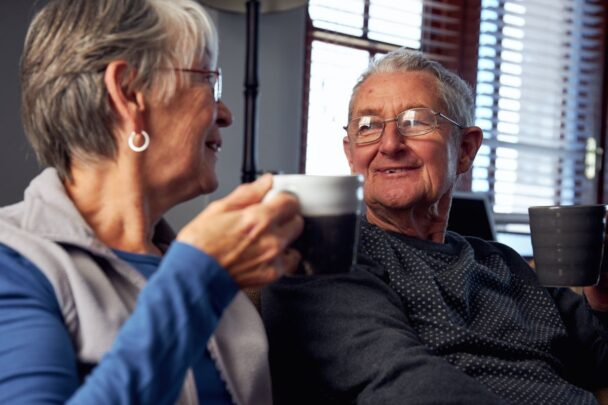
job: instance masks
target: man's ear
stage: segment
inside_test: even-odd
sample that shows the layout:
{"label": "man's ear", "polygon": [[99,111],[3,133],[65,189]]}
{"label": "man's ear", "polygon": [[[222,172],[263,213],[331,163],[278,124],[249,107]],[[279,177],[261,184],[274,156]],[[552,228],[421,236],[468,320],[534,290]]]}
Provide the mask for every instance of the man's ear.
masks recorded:
{"label": "man's ear", "polygon": [[462,129],[460,136],[459,153],[457,169],[457,174],[461,174],[466,172],[471,168],[474,159],[482,143],[483,137],[483,132],[479,127],[473,126]]}
{"label": "man's ear", "polygon": [[346,135],[343,139],[343,149],[349,165],[352,174],[353,172],[354,174],[353,168],[352,153],[351,148],[351,144],[347,136],[346,138]]}
{"label": "man's ear", "polygon": [[117,60],[109,63],[104,72],[104,81],[110,102],[118,118],[119,125],[125,126],[128,132],[133,131],[139,132],[144,129],[142,115],[145,105],[145,100],[142,92],[130,91],[125,84],[132,79],[133,72],[129,73],[127,61]]}

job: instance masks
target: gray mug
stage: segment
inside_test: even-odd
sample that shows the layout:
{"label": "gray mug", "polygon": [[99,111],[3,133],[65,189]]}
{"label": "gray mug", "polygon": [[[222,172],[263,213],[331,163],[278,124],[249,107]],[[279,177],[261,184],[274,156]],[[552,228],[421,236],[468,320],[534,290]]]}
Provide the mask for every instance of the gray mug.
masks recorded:
{"label": "gray mug", "polygon": [[597,284],[602,266],[602,259],[604,247],[606,206],[602,205],[574,205],[570,206],[544,206],[528,207],[530,226],[535,268],[540,284],[547,286],[587,286]]}

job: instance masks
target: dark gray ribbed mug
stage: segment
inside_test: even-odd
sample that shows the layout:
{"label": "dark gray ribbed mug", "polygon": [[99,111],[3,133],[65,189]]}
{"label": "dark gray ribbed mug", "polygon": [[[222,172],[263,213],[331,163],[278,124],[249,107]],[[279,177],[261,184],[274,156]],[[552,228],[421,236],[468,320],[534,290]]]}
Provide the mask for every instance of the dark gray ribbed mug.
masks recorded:
{"label": "dark gray ribbed mug", "polygon": [[598,281],[601,269],[605,235],[605,223],[606,209],[604,205],[573,205],[571,206],[537,206],[528,208],[533,251],[536,273],[541,284],[547,286],[582,286],[595,285]]}

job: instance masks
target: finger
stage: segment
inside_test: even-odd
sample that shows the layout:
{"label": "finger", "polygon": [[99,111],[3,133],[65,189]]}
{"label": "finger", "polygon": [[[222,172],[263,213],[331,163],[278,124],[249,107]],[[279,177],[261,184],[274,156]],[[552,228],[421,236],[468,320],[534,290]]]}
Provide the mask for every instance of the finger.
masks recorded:
{"label": "finger", "polygon": [[292,248],[287,248],[283,254],[279,256],[279,265],[283,268],[279,269],[282,275],[291,275],[296,273],[299,264],[302,258],[301,254],[296,249]]}
{"label": "finger", "polygon": [[243,211],[242,220],[252,225],[248,229],[248,242],[252,243],[261,238],[266,234],[274,234],[280,237],[288,237],[287,244],[300,234],[304,224],[304,220],[299,213],[299,204],[295,198],[288,194],[282,193],[267,203],[255,205],[247,208]]}
{"label": "finger", "polygon": [[282,223],[290,219],[295,215],[300,213],[300,203],[296,196],[287,192],[280,192],[264,203],[260,209],[268,210],[274,218],[273,223]]}
{"label": "finger", "polygon": [[290,244],[298,238],[302,232],[304,228],[304,221],[303,217],[298,215],[293,217],[292,219],[281,224],[276,226],[275,236],[279,238],[284,241],[284,248]]}
{"label": "finger", "polygon": [[258,266],[254,271],[240,274],[234,277],[235,282],[239,285],[240,288],[261,288],[275,281],[279,278],[279,272],[275,266],[268,264]]}
{"label": "finger", "polygon": [[583,291],[588,303],[594,310],[602,312],[608,312],[608,279],[605,277],[607,273],[602,273],[599,281],[597,285],[584,287]]}
{"label": "finger", "polygon": [[271,262],[284,252],[287,247],[300,235],[304,227],[304,221],[301,216],[297,216],[281,225],[276,225],[265,233],[256,236],[245,242],[249,244],[248,248],[242,250],[242,254],[239,256],[239,260],[233,267],[232,272],[237,273],[246,272],[248,269],[256,267],[263,263]]}
{"label": "finger", "polygon": [[[273,271],[277,274],[277,279],[285,275],[290,275],[294,274],[297,270],[302,257],[300,253],[296,249],[292,248],[287,248],[281,255],[277,256],[275,260],[270,264],[264,267],[263,266],[264,271]],[[267,279],[263,281],[268,284],[277,280],[268,281]]]}
{"label": "finger", "polygon": [[287,245],[287,241],[277,237],[276,235],[264,235],[248,248],[242,252],[237,261],[231,266],[230,273],[234,275],[244,274],[272,262],[283,252]]}
{"label": "finger", "polygon": [[[284,240],[278,245],[278,249],[282,250],[301,233],[304,223],[303,219],[298,213],[298,205],[296,200],[286,194],[285,196],[279,197],[278,205],[257,204],[246,208],[241,212],[240,219],[242,226],[243,236],[241,242],[241,246],[251,246],[249,257],[253,254],[259,254],[260,250],[264,250],[267,245],[256,246],[268,236],[274,236]],[[272,248],[277,241],[266,241]]]}
{"label": "finger", "polygon": [[270,266],[274,268],[277,272],[279,277],[287,273],[292,275],[296,270],[301,258],[300,254],[296,249],[288,248],[267,260],[261,261],[259,257],[251,258],[246,264],[244,262],[237,266],[232,267],[235,275],[241,276],[249,273],[253,273],[263,267]]}
{"label": "finger", "polygon": [[261,202],[266,193],[269,191],[272,185],[272,174],[265,174],[255,181],[251,183],[241,185],[224,198],[220,200],[225,210],[233,210],[242,208],[257,203]]}
{"label": "finger", "polygon": [[[200,232],[192,231],[190,226],[185,227],[178,235],[178,239],[194,245],[212,256],[233,275],[246,271],[250,268],[272,260],[294,239],[293,234],[304,226],[297,225],[304,222],[299,216],[281,225],[273,224],[273,214],[267,208],[262,210],[249,207],[244,210],[218,213],[216,217],[228,220],[221,221],[220,228],[214,227],[217,231],[210,235],[209,228]],[[260,207],[259,203],[256,208]]]}

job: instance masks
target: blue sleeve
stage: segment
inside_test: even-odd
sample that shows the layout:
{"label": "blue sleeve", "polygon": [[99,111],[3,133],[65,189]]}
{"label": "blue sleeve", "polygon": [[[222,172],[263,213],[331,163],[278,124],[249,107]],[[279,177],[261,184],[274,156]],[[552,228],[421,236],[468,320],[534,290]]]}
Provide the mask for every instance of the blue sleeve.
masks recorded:
{"label": "blue sleeve", "polygon": [[51,285],[44,276],[31,262],[0,244],[0,404],[63,403],[77,388],[78,380],[75,354]]}
{"label": "blue sleeve", "polygon": [[[4,275],[0,275],[0,384],[0,403],[15,402],[63,402],[71,396],[69,403],[174,403],[179,395],[186,371],[204,352],[207,341],[213,332],[223,311],[238,292],[238,287],[228,274],[213,258],[186,244],[174,243],[162,261],[159,269],[141,292],[134,312],[119,332],[113,346],[78,390],[74,352],[61,318],[51,287],[42,274],[30,264],[27,272],[14,256],[7,259],[9,271],[0,272],[27,277],[20,273],[29,273],[29,278],[36,278],[37,287],[22,279],[12,284],[22,284],[24,298],[17,297],[11,305],[12,297],[16,296]],[[35,325],[47,325],[41,330],[36,330],[32,324],[14,316],[13,326],[19,329],[19,344],[11,344],[4,336],[11,323],[4,307],[21,311],[33,310],[31,317]],[[51,346],[48,336],[61,335]],[[36,302],[36,309],[27,303],[28,299]],[[26,392],[24,388],[26,380],[31,381]],[[7,363],[9,353],[13,356],[13,362]],[[32,364],[28,367],[20,367],[23,362]],[[55,319],[51,325],[49,318]]]}

